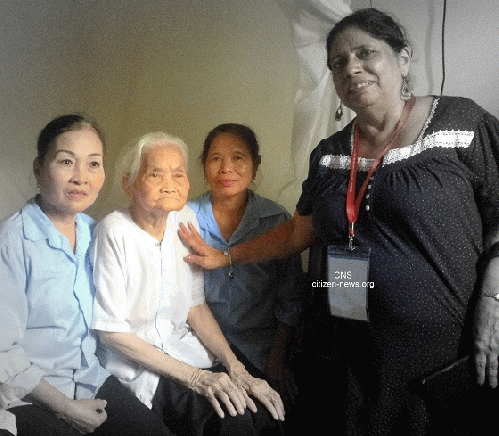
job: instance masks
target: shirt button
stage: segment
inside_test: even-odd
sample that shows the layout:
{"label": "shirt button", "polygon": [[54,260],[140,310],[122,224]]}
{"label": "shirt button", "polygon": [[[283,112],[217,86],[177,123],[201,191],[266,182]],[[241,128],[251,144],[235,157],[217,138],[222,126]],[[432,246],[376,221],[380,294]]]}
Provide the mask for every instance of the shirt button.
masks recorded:
{"label": "shirt button", "polygon": [[370,206],[368,204],[366,207],[367,212],[368,211],[370,210]]}

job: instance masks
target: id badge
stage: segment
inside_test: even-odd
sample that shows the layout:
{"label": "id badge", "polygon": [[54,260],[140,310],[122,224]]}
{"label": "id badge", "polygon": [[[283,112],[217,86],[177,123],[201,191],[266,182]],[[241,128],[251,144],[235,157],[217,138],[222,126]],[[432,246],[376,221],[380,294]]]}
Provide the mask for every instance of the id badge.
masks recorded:
{"label": "id badge", "polygon": [[368,321],[368,317],[367,298],[368,290],[374,287],[374,283],[368,281],[370,248],[357,246],[352,249],[348,247],[336,246],[327,246],[327,276],[328,298],[331,314],[335,316],[357,320]]}

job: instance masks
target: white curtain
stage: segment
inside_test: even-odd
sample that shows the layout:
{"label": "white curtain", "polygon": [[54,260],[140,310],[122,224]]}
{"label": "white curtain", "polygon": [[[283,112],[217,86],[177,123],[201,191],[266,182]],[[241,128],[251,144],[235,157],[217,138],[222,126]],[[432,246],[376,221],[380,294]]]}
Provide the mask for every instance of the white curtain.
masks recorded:
{"label": "white curtain", "polygon": [[335,121],[334,115],[339,103],[329,71],[326,65],[326,39],[329,32],[336,22],[351,12],[349,0],[275,0],[290,22],[295,46],[298,54],[300,75],[295,100],[294,118],[292,140],[292,156],[294,164],[294,180],[282,189],[278,201],[292,211],[301,193],[301,184],[308,174],[308,166],[310,153],[320,140],[328,136],[335,131],[344,127],[352,118],[352,112],[345,108],[341,122]]}

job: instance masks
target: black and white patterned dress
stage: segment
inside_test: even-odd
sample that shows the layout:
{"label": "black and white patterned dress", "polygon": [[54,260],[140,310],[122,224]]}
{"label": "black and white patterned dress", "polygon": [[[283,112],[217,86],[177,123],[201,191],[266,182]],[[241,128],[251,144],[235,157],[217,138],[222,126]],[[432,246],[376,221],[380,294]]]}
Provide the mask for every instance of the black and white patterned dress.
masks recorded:
{"label": "black and white patterned dress", "polygon": [[[410,146],[389,151],[373,176],[360,210],[356,228],[357,244],[371,247],[369,280],[375,284],[368,294],[369,323],[340,322],[339,346],[348,360],[350,387],[356,386],[358,407],[367,414],[370,427],[377,428],[379,434],[388,434],[404,409],[410,409],[407,383],[472,351],[472,345],[469,326],[472,300],[478,276],[477,268],[483,249],[483,237],[499,220],[499,121],[469,99],[453,97],[436,97],[429,116],[416,142]],[[302,216],[312,214],[314,227],[324,244],[343,245],[347,243],[346,192],[349,174],[352,139],[352,123],[345,129],[322,141],[311,155],[309,176],[303,184],[303,193],[296,208]],[[365,179],[371,160],[361,158],[359,164],[358,189]]]}

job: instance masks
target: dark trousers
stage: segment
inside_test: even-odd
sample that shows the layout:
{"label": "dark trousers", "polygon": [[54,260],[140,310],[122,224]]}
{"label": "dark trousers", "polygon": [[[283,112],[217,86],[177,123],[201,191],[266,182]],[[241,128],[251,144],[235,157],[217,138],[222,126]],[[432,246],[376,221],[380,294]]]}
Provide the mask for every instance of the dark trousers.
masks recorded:
{"label": "dark trousers", "polygon": [[[224,409],[225,415],[223,419],[219,418],[210,402],[203,396],[196,393],[192,390],[168,378],[161,377],[153,402],[153,409],[158,415],[163,417],[165,424],[178,436],[275,436],[280,434],[279,422],[275,421],[265,407],[255,400],[258,410],[255,414],[247,409],[245,414],[233,417]],[[223,365],[216,365],[211,371],[220,372],[224,370]]]}
{"label": "dark trousers", "polygon": [[[106,421],[91,434],[95,436],[173,436],[157,416],[141,402],[113,376],[109,376],[98,392],[96,398],[107,400],[106,412],[107,416]],[[16,417],[18,436],[81,436],[80,433],[50,411],[36,405],[27,405],[9,409]]]}

